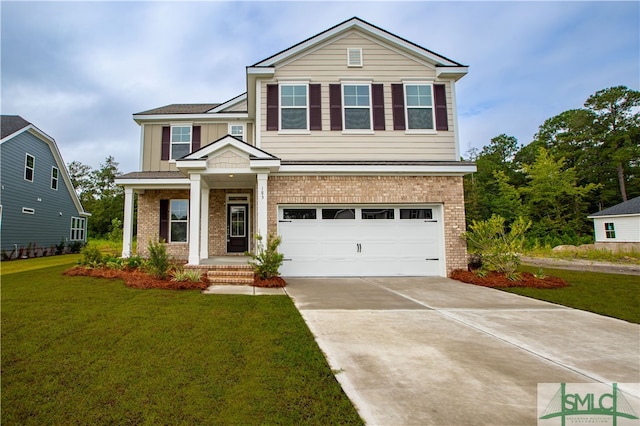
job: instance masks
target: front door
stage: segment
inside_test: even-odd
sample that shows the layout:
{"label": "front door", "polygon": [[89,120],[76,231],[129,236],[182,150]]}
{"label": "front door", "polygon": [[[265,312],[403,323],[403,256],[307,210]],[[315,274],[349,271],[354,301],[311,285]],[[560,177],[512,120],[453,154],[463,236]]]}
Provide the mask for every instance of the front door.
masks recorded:
{"label": "front door", "polygon": [[244,204],[228,204],[227,209],[227,253],[242,253],[248,250],[248,205]]}

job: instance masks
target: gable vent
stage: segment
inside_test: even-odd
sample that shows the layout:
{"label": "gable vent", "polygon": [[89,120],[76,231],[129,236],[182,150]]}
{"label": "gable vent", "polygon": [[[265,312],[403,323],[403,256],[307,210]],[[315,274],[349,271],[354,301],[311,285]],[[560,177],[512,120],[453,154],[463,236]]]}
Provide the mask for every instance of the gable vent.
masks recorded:
{"label": "gable vent", "polygon": [[348,48],[347,51],[347,56],[348,66],[351,67],[362,67],[363,65],[362,50],[361,48]]}

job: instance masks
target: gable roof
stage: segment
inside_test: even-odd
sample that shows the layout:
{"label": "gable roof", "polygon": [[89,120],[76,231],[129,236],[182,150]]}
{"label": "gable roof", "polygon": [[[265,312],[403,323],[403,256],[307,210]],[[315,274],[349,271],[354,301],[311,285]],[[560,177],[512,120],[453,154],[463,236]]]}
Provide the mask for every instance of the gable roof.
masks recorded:
{"label": "gable roof", "polygon": [[57,145],[54,139],[20,116],[12,115],[2,115],[0,118],[1,133],[0,144],[12,139],[24,132],[28,132],[47,144],[56,162],[63,181],[71,197],[73,202],[81,216],[91,216],[90,213],[86,212],[80,201],[70,178],[66,165],[63,160]]}
{"label": "gable roof", "polygon": [[14,115],[0,115],[0,139],[3,139],[8,136],[32,124],[20,116]]}
{"label": "gable roof", "polygon": [[602,216],[608,216],[629,215],[640,214],[640,196],[627,201],[613,206],[590,215],[589,218],[597,217]]}
{"label": "gable roof", "polygon": [[297,44],[254,64],[250,67],[270,67],[299,53],[323,42],[330,38],[355,28],[357,28],[369,34],[392,43],[406,50],[418,55],[426,58],[435,63],[437,67],[454,67],[467,68],[466,66],[434,52],[367,22],[357,17],[353,17]]}

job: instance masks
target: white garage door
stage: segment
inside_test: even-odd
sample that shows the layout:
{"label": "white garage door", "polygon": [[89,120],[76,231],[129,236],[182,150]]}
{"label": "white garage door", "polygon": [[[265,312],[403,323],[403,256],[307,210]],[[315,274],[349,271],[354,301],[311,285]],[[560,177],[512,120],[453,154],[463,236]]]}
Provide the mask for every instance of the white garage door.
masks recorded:
{"label": "white garage door", "polygon": [[278,232],[282,237],[281,251],[286,257],[280,273],[286,276],[445,276],[444,262],[443,231],[440,206],[280,206],[278,210],[279,219]]}

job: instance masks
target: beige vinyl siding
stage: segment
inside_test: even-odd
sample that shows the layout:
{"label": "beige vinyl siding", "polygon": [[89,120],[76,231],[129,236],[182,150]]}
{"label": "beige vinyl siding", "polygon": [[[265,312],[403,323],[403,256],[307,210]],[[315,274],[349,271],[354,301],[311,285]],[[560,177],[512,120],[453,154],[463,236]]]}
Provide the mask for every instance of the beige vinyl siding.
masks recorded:
{"label": "beige vinyl siding", "polygon": [[[276,131],[266,131],[266,85],[271,82],[263,82],[261,88],[261,148],[285,160],[441,160],[445,161],[458,160],[455,156],[454,124],[452,104],[451,81],[435,80],[435,67],[424,63],[406,53],[397,52],[379,41],[365,37],[355,32],[350,32],[345,36],[306,55],[276,68],[275,78],[271,83],[302,80],[321,84],[322,122],[322,131],[313,131],[309,134],[280,134]],[[433,134],[414,134],[393,130],[391,95],[391,84],[420,79],[446,85],[449,131],[439,131]],[[385,111],[385,131],[376,131],[372,134],[349,134],[330,130],[329,103],[329,85],[351,80],[382,83],[384,87]],[[362,48],[364,67],[347,67],[346,51],[350,48]]]}
{"label": "beige vinyl siding", "polygon": [[244,101],[239,103],[227,109],[225,109],[225,112],[246,112],[248,107],[247,108],[247,104],[246,100]]}
{"label": "beige vinyl siding", "polygon": [[[144,133],[142,167],[142,171],[174,171],[178,169],[168,161],[161,161],[162,143],[162,127],[171,125],[168,123],[148,123],[144,125]],[[213,123],[193,122],[194,126],[201,125],[201,148],[227,135],[229,130],[229,122],[219,123]],[[253,144],[253,124],[242,121],[246,126],[245,130],[246,132],[245,136],[247,143]],[[173,120],[172,123],[177,123]]]}

